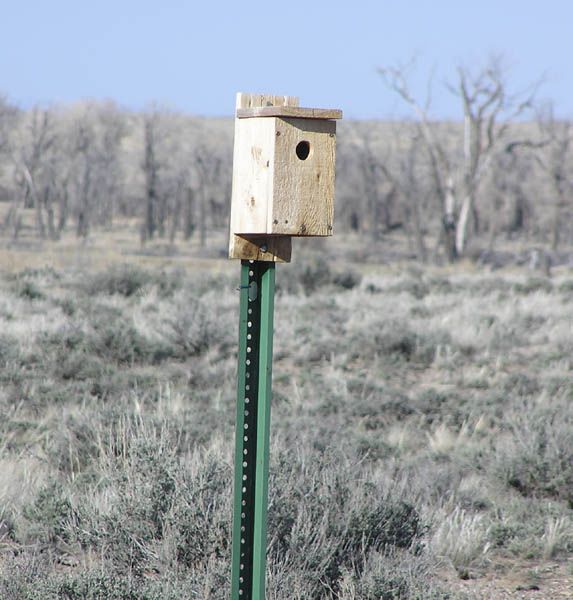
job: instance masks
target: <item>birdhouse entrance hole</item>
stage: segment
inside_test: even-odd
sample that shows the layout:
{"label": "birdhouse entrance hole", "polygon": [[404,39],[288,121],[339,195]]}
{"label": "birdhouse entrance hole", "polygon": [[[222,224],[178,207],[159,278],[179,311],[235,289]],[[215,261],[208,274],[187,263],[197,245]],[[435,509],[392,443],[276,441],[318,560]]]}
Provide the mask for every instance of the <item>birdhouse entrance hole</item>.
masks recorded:
{"label": "birdhouse entrance hole", "polygon": [[299,159],[303,161],[307,159],[310,153],[310,143],[307,141],[302,141],[297,144],[296,149],[296,154]]}

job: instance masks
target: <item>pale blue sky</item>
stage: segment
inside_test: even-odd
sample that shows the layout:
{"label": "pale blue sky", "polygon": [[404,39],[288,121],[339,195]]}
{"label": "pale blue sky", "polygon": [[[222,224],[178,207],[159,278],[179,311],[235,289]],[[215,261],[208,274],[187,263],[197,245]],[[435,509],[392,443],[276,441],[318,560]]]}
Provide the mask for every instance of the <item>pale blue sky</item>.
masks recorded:
{"label": "pale blue sky", "polygon": [[24,107],[35,103],[70,102],[85,98],[112,98],[124,107],[141,108],[154,101],[191,113],[206,115],[232,115],[236,90],[298,95],[305,106],[342,108],[348,118],[383,118],[400,116],[405,110],[383,86],[376,71],[377,66],[407,62],[415,53],[419,56],[416,89],[422,94],[424,80],[433,66],[437,88],[433,102],[437,117],[458,118],[457,105],[442,84],[460,62],[470,66],[480,64],[492,53],[504,54],[514,89],[520,89],[546,73],[540,97],[554,100],[559,115],[573,118],[573,0],[432,0],[277,1],[105,0],[3,0],[0,16],[0,91]]}

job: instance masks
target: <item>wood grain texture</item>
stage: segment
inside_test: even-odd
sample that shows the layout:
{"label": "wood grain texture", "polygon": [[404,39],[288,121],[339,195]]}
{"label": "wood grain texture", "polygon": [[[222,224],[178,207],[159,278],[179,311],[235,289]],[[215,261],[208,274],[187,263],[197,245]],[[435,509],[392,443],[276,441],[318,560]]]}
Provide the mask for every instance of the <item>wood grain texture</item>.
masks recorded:
{"label": "wood grain texture", "polygon": [[296,97],[249,94],[238,94],[236,104],[235,135],[231,213],[230,257],[259,260],[288,261],[290,256],[292,236],[331,236],[333,231],[336,125],[336,118],[341,118],[341,111],[330,109],[316,109],[300,108]]}
{"label": "wood grain texture", "polygon": [[231,235],[230,258],[240,258],[244,260],[253,260],[279,262],[290,262],[292,249],[292,239],[288,236],[273,236],[269,235],[257,236],[249,236]]}
{"label": "wood grain texture", "polygon": [[[273,174],[273,201],[266,230],[272,233],[295,236],[331,236],[333,230],[335,163],[336,122],[332,120],[317,120],[285,118],[277,120],[276,128],[280,135],[276,135]],[[306,159],[299,158],[296,151],[298,144],[307,144],[309,153]]]}
{"label": "wood grain texture", "polygon": [[299,98],[294,96],[287,96],[245,93],[238,93],[236,97],[236,110],[242,109],[255,108],[274,106],[286,106],[297,107],[299,104]]}
{"label": "wood grain texture", "polygon": [[[235,118],[235,133],[229,251],[229,258],[282,262],[290,262],[292,243],[290,237],[274,237],[259,234],[266,233],[269,205],[268,199],[272,197],[272,166],[274,162],[274,138],[275,132],[274,119],[262,119],[258,121],[249,121],[250,125],[246,127],[246,121]],[[299,102],[298,97],[239,93],[236,98],[236,109],[270,106],[298,106]],[[259,235],[238,235],[258,231]]]}
{"label": "wood grain texture", "polygon": [[287,117],[313,119],[342,119],[342,111],[338,109],[324,109],[284,106],[264,106],[262,107],[238,108],[236,112],[237,118],[276,117]]}
{"label": "wood grain texture", "polygon": [[273,177],[275,137],[275,118],[266,119],[236,120],[235,127],[235,138],[233,168],[233,180],[231,214],[231,228],[234,233],[243,234],[260,234],[267,233],[267,226],[269,207],[273,192]]}

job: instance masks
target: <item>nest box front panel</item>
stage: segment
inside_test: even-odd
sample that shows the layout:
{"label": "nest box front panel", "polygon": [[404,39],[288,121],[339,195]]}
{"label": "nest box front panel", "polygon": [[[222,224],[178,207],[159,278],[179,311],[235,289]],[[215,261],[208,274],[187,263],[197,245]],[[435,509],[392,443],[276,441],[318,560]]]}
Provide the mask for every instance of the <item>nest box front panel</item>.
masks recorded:
{"label": "nest box front panel", "polygon": [[275,128],[274,168],[272,208],[269,212],[268,233],[294,236],[332,236],[334,204],[336,121],[326,119],[277,118]]}

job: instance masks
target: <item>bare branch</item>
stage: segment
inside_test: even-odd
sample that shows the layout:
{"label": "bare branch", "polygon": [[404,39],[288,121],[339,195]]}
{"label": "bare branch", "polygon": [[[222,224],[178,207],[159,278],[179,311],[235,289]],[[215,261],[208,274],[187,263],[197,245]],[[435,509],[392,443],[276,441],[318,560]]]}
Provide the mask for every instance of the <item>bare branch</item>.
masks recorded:
{"label": "bare branch", "polygon": [[[459,99],[464,118],[462,148],[463,160],[455,173],[455,164],[448,156],[429,112],[429,106],[417,101],[409,88],[406,72],[402,67],[378,69],[388,88],[394,92],[411,107],[418,121],[418,126],[426,147],[435,188],[441,198],[444,212],[444,223],[448,223],[445,233],[446,239],[452,240],[452,226],[455,230],[455,249],[448,252],[450,257],[463,252],[466,243],[468,222],[471,217],[477,223],[477,208],[478,188],[485,172],[489,169],[498,149],[508,136],[511,121],[522,116],[532,107],[539,82],[523,93],[508,95],[501,56],[492,56],[484,67],[474,72],[463,66],[458,66],[455,86],[450,82],[446,87]],[[517,148],[526,145],[532,148],[539,142],[526,140],[509,142],[505,150],[510,153]]]}

